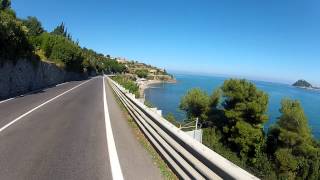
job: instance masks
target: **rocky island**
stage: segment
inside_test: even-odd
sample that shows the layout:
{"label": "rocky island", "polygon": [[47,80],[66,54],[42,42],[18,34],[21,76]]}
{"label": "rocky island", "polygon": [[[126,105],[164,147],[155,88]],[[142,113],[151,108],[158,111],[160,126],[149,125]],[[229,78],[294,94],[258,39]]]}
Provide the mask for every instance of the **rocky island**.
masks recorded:
{"label": "rocky island", "polygon": [[312,88],[313,87],[310,83],[305,80],[299,80],[292,85],[292,86],[304,88]]}
{"label": "rocky island", "polygon": [[319,87],[315,87],[311,84],[305,80],[299,80],[292,85],[292,86],[301,88],[310,89],[319,89]]}

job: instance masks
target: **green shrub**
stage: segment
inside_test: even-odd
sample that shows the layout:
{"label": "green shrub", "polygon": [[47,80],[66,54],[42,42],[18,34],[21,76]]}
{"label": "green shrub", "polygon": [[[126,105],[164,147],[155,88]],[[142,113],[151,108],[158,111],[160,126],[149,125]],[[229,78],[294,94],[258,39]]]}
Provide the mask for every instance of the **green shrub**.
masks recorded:
{"label": "green shrub", "polygon": [[264,145],[265,139],[264,135],[263,128],[264,123],[268,120],[268,116],[266,115],[268,104],[268,95],[262,91],[257,89],[254,84],[246,80],[230,79],[231,80],[226,80],[221,88],[222,92],[222,95],[224,99],[223,104],[223,109],[226,120],[223,130],[226,138],[235,151],[244,159],[248,159],[251,163],[255,164],[257,158],[261,152]]}
{"label": "green shrub", "polygon": [[207,120],[207,113],[209,110],[210,98],[207,93],[203,91],[199,88],[195,88],[190,90],[189,90],[185,96],[183,96],[180,102],[180,109],[185,111],[186,112],[189,119],[200,118],[201,121],[203,121]]}
{"label": "green shrub", "polygon": [[113,80],[117,82],[121,85],[126,89],[129,90],[130,93],[135,94],[135,95],[138,99],[140,97],[139,88],[139,87],[135,82],[128,78],[127,77],[118,75],[119,76],[116,76],[112,77]]}
{"label": "green shrub", "polygon": [[214,127],[212,128],[204,128],[203,131],[203,144],[205,145],[222,156],[236,164],[241,167],[245,168],[246,166],[245,162],[241,160],[242,159],[237,156],[237,153],[231,151],[231,149],[230,149],[222,143],[222,140],[223,136],[221,132],[221,131]]}
{"label": "green shrub", "polygon": [[65,66],[68,71],[82,72],[83,70],[83,58],[82,53],[80,47],[73,42],[68,39],[64,37],[59,35],[55,35],[47,33],[43,33],[40,37],[41,41],[41,45],[40,48],[43,49],[45,54],[49,59],[50,60],[54,62],[60,62],[64,63]]}
{"label": "green shrub", "polygon": [[180,127],[180,123],[176,120],[175,116],[171,113],[168,113],[164,118],[177,127]]}
{"label": "green shrub", "polygon": [[66,69],[70,71],[81,72],[82,72],[83,68],[82,64],[83,58],[81,55],[81,53],[80,48],[69,40],[63,37],[59,36],[57,36],[56,39],[56,41],[53,47],[50,55],[49,58],[55,60],[61,60],[66,65]]}
{"label": "green shrub", "polygon": [[32,46],[29,42],[26,35],[26,31],[23,29],[22,22],[18,21],[15,16],[14,13],[13,14],[11,10],[1,10],[0,13],[0,58],[3,62],[4,59],[9,60],[15,60],[22,57],[28,57],[32,55],[33,50]]}
{"label": "green shrub", "polygon": [[320,149],[318,145],[312,136],[311,131],[309,127],[307,118],[306,117],[299,101],[284,99],[282,102],[282,106],[280,110],[281,114],[278,121],[269,129],[267,143],[268,148],[268,152],[274,157],[278,176],[279,178],[298,179],[296,178],[307,179],[318,179],[320,176]]}
{"label": "green shrub", "polygon": [[121,73],[126,71],[126,67],[122,64],[119,63],[115,60],[107,59],[105,59],[101,62],[103,62],[102,69],[104,69],[105,72],[110,74],[110,73],[114,74],[117,73]]}
{"label": "green shrub", "polygon": [[126,72],[126,68],[125,65],[121,64],[114,60],[109,57],[111,56],[104,56],[103,54],[99,54],[91,49],[83,48],[82,51],[82,55],[84,59],[83,64],[84,67],[89,71],[96,71],[101,73],[112,74]]}
{"label": "green shrub", "polygon": [[28,29],[27,32],[28,36],[38,36],[44,32],[45,32],[40,21],[35,17],[28,16],[27,18],[28,19],[22,20],[24,27],[25,25]]}
{"label": "green shrub", "polygon": [[135,73],[139,78],[147,78],[148,74],[148,70],[146,69],[142,69],[140,70],[136,70]]}

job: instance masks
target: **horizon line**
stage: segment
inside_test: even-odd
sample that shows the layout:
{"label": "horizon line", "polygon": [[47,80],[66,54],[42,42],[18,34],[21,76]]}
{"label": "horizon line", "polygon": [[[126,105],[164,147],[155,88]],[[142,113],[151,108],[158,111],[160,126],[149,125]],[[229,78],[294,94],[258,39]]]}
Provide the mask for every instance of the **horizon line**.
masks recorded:
{"label": "horizon line", "polygon": [[263,82],[276,83],[288,85],[292,85],[292,84],[301,79],[295,80],[297,81],[293,80],[277,79],[265,77],[256,77],[243,75],[233,74],[225,74],[210,72],[203,72],[193,71],[181,70],[171,69],[167,69],[170,73],[181,74],[195,75],[206,76],[210,76],[228,78],[234,78],[245,79],[253,81],[259,81]]}

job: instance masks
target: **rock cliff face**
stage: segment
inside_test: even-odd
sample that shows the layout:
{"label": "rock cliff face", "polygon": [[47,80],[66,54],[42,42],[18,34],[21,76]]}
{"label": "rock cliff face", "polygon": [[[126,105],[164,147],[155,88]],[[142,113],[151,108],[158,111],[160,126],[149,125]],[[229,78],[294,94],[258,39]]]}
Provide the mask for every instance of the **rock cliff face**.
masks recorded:
{"label": "rock cliff face", "polygon": [[33,62],[26,60],[19,60],[16,64],[9,62],[5,62],[2,64],[0,64],[0,99],[4,99],[32,91],[68,81],[85,79],[88,76],[85,74],[80,74],[66,71],[56,66],[56,65],[40,61]]}

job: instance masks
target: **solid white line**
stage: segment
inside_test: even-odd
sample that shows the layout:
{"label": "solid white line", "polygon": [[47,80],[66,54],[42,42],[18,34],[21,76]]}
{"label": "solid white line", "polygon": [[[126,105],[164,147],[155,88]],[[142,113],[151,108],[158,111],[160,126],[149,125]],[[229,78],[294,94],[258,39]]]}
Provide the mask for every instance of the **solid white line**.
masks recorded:
{"label": "solid white line", "polygon": [[4,126],[0,129],[0,133],[10,126],[16,122],[20,120],[24,117],[28,115],[34,111],[47,104],[56,99],[73,90],[86,83],[90,81],[91,80],[88,80],[68,90],[53,98],[47,101],[32,109],[20,116]]}
{"label": "solid white line", "polygon": [[2,101],[0,101],[0,105],[2,103],[4,103],[8,101],[13,100],[15,98],[10,98]]}
{"label": "solid white line", "polygon": [[123,176],[119,161],[117,152],[114,140],[109,114],[107,101],[105,89],[105,80],[104,76],[102,77],[103,83],[103,97],[105,118],[106,132],[107,142],[109,155],[111,170],[113,180],[123,180]]}

